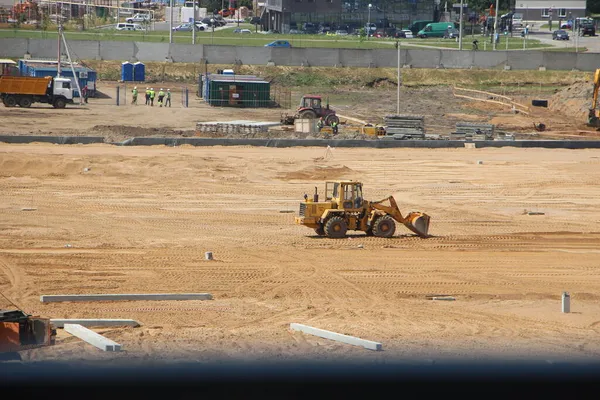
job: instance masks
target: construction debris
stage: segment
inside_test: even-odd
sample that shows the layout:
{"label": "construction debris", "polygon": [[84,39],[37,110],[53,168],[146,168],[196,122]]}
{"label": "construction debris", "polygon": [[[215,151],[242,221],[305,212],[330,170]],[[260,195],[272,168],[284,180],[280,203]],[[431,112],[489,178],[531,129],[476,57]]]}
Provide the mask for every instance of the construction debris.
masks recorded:
{"label": "construction debris", "polygon": [[83,326],[78,324],[65,324],[64,327],[65,331],[98,348],[103,351],[115,351],[113,352],[121,351],[121,345],[95,332],[94,332]]}
{"label": "construction debris", "polygon": [[247,136],[251,136],[262,133],[266,133],[270,127],[279,126],[281,123],[271,122],[260,122],[245,120],[237,120],[235,121],[221,122],[217,121],[207,122],[198,122],[196,125],[196,134],[201,135],[205,133],[209,133],[213,135],[222,136],[234,135]]}
{"label": "construction debris", "polygon": [[494,124],[476,123],[460,122],[455,125],[455,131],[450,134],[452,140],[494,140],[495,126]]}
{"label": "construction debris", "polygon": [[135,327],[139,327],[140,323],[134,320],[130,319],[50,319],[50,323],[56,328],[64,328],[65,324],[76,324],[87,327],[120,327],[124,326]]}
{"label": "construction debris", "polygon": [[382,343],[362,339],[355,337],[333,332],[297,323],[290,323],[290,329],[319,337],[336,341],[348,344],[363,347],[370,350],[382,351]]}
{"label": "construction debris", "polygon": [[89,301],[135,301],[144,300],[153,301],[176,300],[212,300],[212,295],[207,293],[193,293],[171,294],[168,293],[164,294],[100,294],[78,295],[44,295],[40,296],[41,303],[60,302]]}

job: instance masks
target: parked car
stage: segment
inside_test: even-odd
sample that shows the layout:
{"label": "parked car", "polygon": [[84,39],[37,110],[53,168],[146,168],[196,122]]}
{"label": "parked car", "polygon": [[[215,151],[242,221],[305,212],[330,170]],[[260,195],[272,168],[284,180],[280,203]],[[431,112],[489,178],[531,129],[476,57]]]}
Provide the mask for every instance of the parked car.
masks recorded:
{"label": "parked car", "polygon": [[595,27],[593,23],[585,23],[580,25],[579,31],[579,35],[582,36],[588,35],[591,36],[595,36]]}
{"label": "parked car", "polygon": [[248,29],[245,29],[238,28],[234,29],[233,33],[245,34],[249,34],[253,33]]}
{"label": "parked car", "polygon": [[184,23],[172,28],[173,31],[176,31],[191,32],[194,28],[194,26],[197,32],[199,30],[199,28],[191,23]]}
{"label": "parked car", "polygon": [[444,39],[455,39],[459,37],[459,30],[455,28],[447,28],[443,36]]}
{"label": "parked car", "polygon": [[386,36],[385,31],[382,29],[377,29],[373,34],[374,37],[379,38],[385,38]]}
{"label": "parked car", "polygon": [[557,30],[552,33],[552,39],[555,40],[569,40],[569,36],[567,32],[563,30]]}
{"label": "parked car", "polygon": [[400,36],[409,39],[415,38],[411,30],[409,29],[402,29],[401,32],[404,36]]}
{"label": "parked car", "polygon": [[348,34],[349,33],[345,30],[341,29],[335,31],[335,35],[342,36],[347,36]]}
{"label": "parked car", "polygon": [[270,43],[264,45],[264,47],[273,47],[290,48],[292,47],[290,43],[288,41],[282,40],[277,40]]}
{"label": "parked car", "polygon": [[563,22],[560,26],[560,29],[572,29],[572,25],[570,21],[565,21],[567,22]]}
{"label": "parked car", "polygon": [[377,29],[377,27],[375,23],[366,23],[364,27],[366,32],[372,34],[370,35],[374,34]]}
{"label": "parked car", "polygon": [[198,31],[204,31],[209,29],[210,28],[209,25],[205,24],[201,22],[196,22],[195,24]]}
{"label": "parked car", "polygon": [[134,23],[118,23],[116,26],[116,30],[122,31],[125,30],[129,30],[134,31],[139,30],[143,30],[143,28],[140,24]]}
{"label": "parked car", "polygon": [[289,34],[293,35],[304,34],[304,32],[300,30],[296,29],[290,29]]}
{"label": "parked car", "polygon": [[133,23],[150,22],[151,20],[150,14],[146,13],[142,13],[144,14],[136,14],[132,17],[126,19],[127,24],[128,23]]}

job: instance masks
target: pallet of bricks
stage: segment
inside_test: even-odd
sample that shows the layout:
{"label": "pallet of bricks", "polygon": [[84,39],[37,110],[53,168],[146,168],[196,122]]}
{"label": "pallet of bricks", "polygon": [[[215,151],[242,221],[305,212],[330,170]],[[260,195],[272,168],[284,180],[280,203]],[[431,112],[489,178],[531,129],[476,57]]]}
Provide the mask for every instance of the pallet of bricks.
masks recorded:
{"label": "pallet of bricks", "polygon": [[456,124],[455,131],[450,134],[452,140],[494,140],[495,129],[495,125],[491,124],[479,123],[474,123],[460,122]]}
{"label": "pallet of bricks", "polygon": [[386,139],[406,140],[411,139],[425,139],[424,116],[406,115],[389,115],[384,118],[386,129]]}

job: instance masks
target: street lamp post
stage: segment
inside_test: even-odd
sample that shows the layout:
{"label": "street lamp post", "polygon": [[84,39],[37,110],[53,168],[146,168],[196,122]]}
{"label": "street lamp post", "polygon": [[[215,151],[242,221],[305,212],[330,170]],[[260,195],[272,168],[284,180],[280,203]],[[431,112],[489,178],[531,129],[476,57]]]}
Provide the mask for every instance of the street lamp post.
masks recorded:
{"label": "street lamp post", "polygon": [[498,19],[499,9],[498,11],[499,4],[499,0],[496,0],[496,4],[494,20],[494,24],[493,41],[493,50],[496,50],[497,40],[497,36]]}
{"label": "street lamp post", "polygon": [[214,18],[211,18],[210,20],[212,29],[211,38],[211,44],[214,44],[214,22],[215,22]]}
{"label": "street lamp post", "polygon": [[169,43],[173,43],[173,0],[170,0],[170,11],[169,30]]}
{"label": "street lamp post", "polygon": [[367,40],[369,39],[369,35],[371,30],[370,23],[370,13],[371,11],[372,5],[370,2],[368,5],[368,15],[367,32]]}
{"label": "street lamp post", "polygon": [[463,50],[463,14],[464,0],[461,0],[460,4],[459,23],[459,50]]}
{"label": "street lamp post", "polygon": [[196,8],[196,1],[194,0],[193,5],[193,9],[192,28],[192,44],[195,44],[196,42],[196,20],[195,16]]}

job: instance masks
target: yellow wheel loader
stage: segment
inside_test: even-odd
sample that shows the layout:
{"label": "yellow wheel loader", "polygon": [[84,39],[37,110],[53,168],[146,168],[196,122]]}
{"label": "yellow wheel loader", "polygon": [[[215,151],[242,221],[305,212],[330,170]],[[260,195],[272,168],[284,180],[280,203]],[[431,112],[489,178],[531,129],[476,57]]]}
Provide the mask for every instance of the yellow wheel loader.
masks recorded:
{"label": "yellow wheel loader", "polygon": [[[393,196],[374,202],[363,199],[362,183],[354,181],[340,181],[338,182],[326,182],[325,189],[325,200],[320,203],[317,186],[312,199],[305,193],[304,197],[305,201],[300,203],[299,216],[295,217],[295,223],[313,228],[318,235],[333,238],[344,238],[348,230],[363,231],[369,236],[389,238],[394,235],[396,227],[395,221],[403,224],[411,231],[424,238],[428,237],[430,216],[420,212],[412,212],[405,216],[401,213]],[[389,201],[389,205],[384,204]]]}

